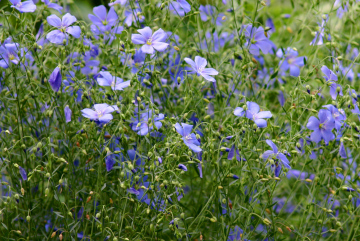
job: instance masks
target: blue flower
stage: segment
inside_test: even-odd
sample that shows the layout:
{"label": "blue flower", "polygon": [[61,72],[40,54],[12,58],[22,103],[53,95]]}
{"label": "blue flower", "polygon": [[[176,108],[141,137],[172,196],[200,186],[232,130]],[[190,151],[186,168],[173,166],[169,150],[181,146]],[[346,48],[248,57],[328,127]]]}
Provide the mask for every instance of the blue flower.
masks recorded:
{"label": "blue flower", "polygon": [[346,121],[346,115],[344,111],[345,110],[339,109],[338,110],[335,106],[331,105],[326,105],[322,107],[324,107],[328,109],[331,113],[332,116],[335,121],[335,126],[336,130],[341,130],[339,129],[343,126],[345,119]]}
{"label": "blue flower", "polygon": [[127,1],[128,0],[114,0],[116,1],[111,0],[111,2],[107,5],[112,6],[118,4],[125,5]]}
{"label": "blue flower", "polygon": [[24,1],[26,2],[21,2],[21,0],[8,0],[14,5],[11,5],[11,7],[17,9],[20,13],[29,12],[34,12],[36,10],[36,6],[33,2],[32,0]]}
{"label": "blue flower", "polygon": [[270,53],[273,48],[276,48],[273,42],[266,37],[264,31],[263,27],[259,27],[259,28],[254,27],[250,24],[243,26],[241,30],[240,29],[240,33],[241,35],[243,30],[244,32],[245,37],[247,40],[247,46],[249,46],[249,52],[254,55],[260,55],[260,50],[265,54],[266,54]]}
{"label": "blue flower", "polygon": [[7,44],[0,45],[0,67],[5,68],[5,69],[9,67],[11,63],[15,64],[15,65],[19,64],[20,59],[17,53],[19,49],[19,45],[16,43],[5,43]]}
{"label": "blue flower", "polygon": [[288,47],[285,52],[284,54],[282,50],[283,49],[279,49],[276,54],[277,56],[278,57],[283,59],[279,62],[279,67],[281,71],[285,71],[290,70],[290,75],[294,77],[298,77],[300,74],[300,67],[304,66],[304,61],[305,57],[298,57],[298,52],[292,48]]}
{"label": "blue flower", "polygon": [[[315,32],[315,36],[313,40],[311,41],[310,45],[322,45],[323,43],[323,39],[325,36],[325,25],[328,19],[328,15],[326,15],[326,19],[323,19],[321,24],[319,23],[318,22],[319,28],[319,30]],[[328,35],[328,40],[330,40],[330,35]]]}
{"label": "blue flower", "polygon": [[130,27],[134,21],[135,22],[142,23],[145,19],[145,17],[141,14],[141,10],[137,4],[135,9],[126,10],[124,13],[125,17],[124,24],[125,24]]}
{"label": "blue flower", "polygon": [[[134,117],[132,119],[131,127],[133,131],[135,131],[140,135],[145,135],[147,134],[154,129],[154,125],[156,129],[160,129],[162,127],[162,123],[159,121],[165,118],[164,114],[154,115],[153,117],[153,111],[151,110],[146,110],[145,112],[140,114],[140,115],[136,112]],[[149,119],[153,119],[153,122],[149,122]]]}
{"label": "blue flower", "polygon": [[149,27],[145,27],[145,28],[137,30],[140,34],[132,34],[131,39],[134,44],[144,44],[141,48],[142,52],[149,54],[154,54],[155,50],[162,52],[167,48],[169,44],[164,42],[166,41],[167,36],[166,34],[161,28],[158,30],[153,34],[151,29]]}
{"label": "blue flower", "polygon": [[324,77],[326,81],[337,81],[338,79],[337,75],[331,70],[326,66],[322,66],[321,71],[322,69],[322,72],[326,75],[322,77]]}
{"label": "blue flower", "polygon": [[95,110],[90,109],[88,108],[81,110],[83,116],[90,119],[91,120],[98,121],[102,123],[107,123],[113,119],[113,116],[109,113],[111,113],[114,111],[118,110],[118,108],[116,105],[110,106],[109,105],[104,103],[105,104],[95,104],[94,107]]}
{"label": "blue flower", "polygon": [[59,67],[56,67],[50,76],[49,81],[48,81],[51,87],[54,92],[58,92],[61,86],[62,80],[62,76]]}
{"label": "blue flower", "polygon": [[24,181],[27,180],[27,174],[25,170],[25,169],[20,166],[19,167],[19,172],[21,176]]}
{"label": "blue flower", "polygon": [[286,154],[282,154],[284,153],[279,152],[277,146],[270,140],[266,140],[266,142],[272,149],[273,150],[268,150],[264,152],[261,156],[264,160],[266,160],[270,158],[279,160],[281,165],[287,167],[285,168],[291,169],[290,164],[289,166],[289,161],[285,155]]}
{"label": "blue flower", "polygon": [[69,34],[76,38],[80,38],[81,30],[79,26],[69,26],[71,25],[78,20],[73,16],[71,14],[67,13],[62,17],[62,21],[60,18],[53,14],[47,17],[47,22],[52,26],[58,28],[58,30],[54,30],[48,33],[46,37],[51,43],[59,44],[63,44],[65,39],[67,40]]}
{"label": "blue flower", "polygon": [[59,5],[55,3],[51,2],[51,0],[41,0],[45,5],[46,7],[54,9],[58,11],[59,11],[60,15],[62,13],[61,11],[63,7],[62,7]]}
{"label": "blue flower", "polygon": [[120,78],[115,76],[112,76],[109,72],[105,71],[101,71],[99,74],[101,75],[97,78],[97,82],[98,82],[100,86],[111,86],[111,89],[114,90],[122,90],[127,87],[130,86],[130,80],[124,82],[123,79]]}
{"label": "blue flower", "polygon": [[108,14],[105,6],[101,5],[99,6],[95,7],[94,6],[93,11],[95,15],[89,14],[88,15],[89,18],[93,23],[96,26],[103,32],[108,31],[114,26],[115,26],[118,20],[118,16],[112,6],[110,9]]}
{"label": "blue flower", "polygon": [[248,241],[250,240],[244,239],[242,238],[243,234],[243,230],[238,226],[235,226],[234,229],[230,229],[230,230],[229,234],[228,239],[227,241],[237,241],[239,240]]}
{"label": "blue flower", "polygon": [[199,56],[196,56],[195,58],[195,62],[189,58],[185,58],[184,60],[189,64],[195,73],[199,76],[201,75],[203,77],[207,80],[211,82],[216,82],[216,80],[212,77],[209,75],[218,75],[218,71],[212,68],[205,68],[206,64],[207,66],[207,61],[206,59]]}
{"label": "blue flower", "polygon": [[307,124],[307,128],[314,131],[311,134],[310,138],[313,142],[317,143],[321,141],[322,138],[327,143],[332,140],[335,139],[335,135],[332,133],[332,129],[335,127],[335,121],[332,116],[331,112],[329,110],[321,109],[319,112],[319,119],[313,116],[310,117]]}
{"label": "blue flower", "polygon": [[260,108],[258,104],[254,102],[247,102],[247,106],[246,115],[247,118],[254,121],[256,125],[260,128],[263,128],[267,126],[267,121],[264,119],[268,118],[271,118],[272,116],[271,112],[269,111],[260,111]]}
{"label": "blue flower", "polygon": [[183,164],[179,164],[178,167],[180,169],[184,171],[187,171],[187,167],[184,165]]}
{"label": "blue flower", "polygon": [[66,122],[67,123],[71,121],[71,117],[72,113],[71,108],[70,110],[69,106],[66,106],[64,109],[65,116]]}
{"label": "blue flower", "polygon": [[183,16],[187,13],[191,11],[191,5],[185,0],[178,0],[174,1],[171,1],[169,4],[169,10],[173,12],[173,13],[182,17]]}
{"label": "blue flower", "polygon": [[191,125],[183,123],[181,125],[178,123],[176,123],[175,126],[176,131],[181,135],[184,142],[188,147],[196,153],[197,153],[203,150],[198,146],[200,146],[200,142],[197,139],[195,134],[193,133],[191,133],[193,126],[194,125]]}

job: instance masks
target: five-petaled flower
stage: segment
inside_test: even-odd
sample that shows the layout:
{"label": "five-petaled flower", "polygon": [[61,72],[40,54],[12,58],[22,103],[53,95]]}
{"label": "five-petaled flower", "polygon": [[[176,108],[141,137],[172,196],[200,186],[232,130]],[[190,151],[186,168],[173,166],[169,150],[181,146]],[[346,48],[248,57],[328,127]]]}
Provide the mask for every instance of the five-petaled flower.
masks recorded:
{"label": "five-petaled flower", "polygon": [[58,28],[57,30],[54,30],[48,33],[46,37],[51,43],[60,44],[64,44],[64,40],[67,40],[69,34],[76,38],[80,38],[81,30],[79,26],[69,26],[71,25],[78,20],[73,16],[71,14],[67,13],[62,18],[62,20],[57,16],[53,14],[47,17],[47,22],[52,26]]}
{"label": "five-petaled flower", "polygon": [[203,150],[198,146],[200,146],[200,142],[197,139],[195,134],[193,133],[191,133],[193,126],[194,125],[191,125],[183,123],[181,125],[178,123],[176,123],[175,126],[176,131],[181,135],[184,142],[188,147],[196,153],[197,153]]}
{"label": "five-petaled flower", "polygon": [[22,13],[27,12],[34,12],[36,10],[36,6],[32,0],[24,1],[26,2],[21,2],[21,0],[8,0],[14,5],[11,5],[11,7],[16,9],[20,12]]}
{"label": "five-petaled flower", "polygon": [[[271,112],[269,111],[260,111],[260,108],[258,104],[254,102],[249,102],[248,100],[247,104],[246,117],[249,119],[254,121],[256,125],[260,128],[263,128],[267,126],[267,121],[264,119],[268,118],[271,118],[272,116]],[[240,107],[237,107],[234,111],[234,115],[241,117],[245,115],[244,109]]]}
{"label": "five-petaled flower", "polygon": [[328,143],[335,138],[335,136],[332,132],[332,130],[335,126],[335,121],[332,116],[331,112],[329,110],[321,109],[318,114],[319,118],[319,119],[313,116],[310,117],[307,124],[307,128],[314,131],[310,134],[310,138],[313,142],[317,143],[321,141],[322,138],[326,143]]}
{"label": "five-petaled flower", "polygon": [[207,60],[206,59],[199,56],[196,56],[195,58],[195,62],[189,58],[185,58],[184,60],[189,64],[195,73],[197,73],[198,76],[202,76],[203,77],[207,80],[211,82],[216,82],[215,78],[214,78],[209,75],[218,75],[219,72],[212,68],[205,68],[207,64]]}
{"label": "five-petaled flower", "polygon": [[111,86],[111,89],[114,90],[122,90],[127,87],[130,86],[130,80],[124,82],[122,78],[114,76],[112,76],[109,72],[105,71],[102,71],[99,73],[101,77],[99,77],[98,76],[97,81],[100,86]]}
{"label": "five-petaled flower", "polygon": [[290,75],[294,77],[298,77],[300,74],[300,67],[304,66],[304,61],[307,57],[298,57],[298,52],[292,48],[288,47],[285,52],[285,53],[280,49],[276,52],[277,57],[282,58],[282,59],[279,64],[280,71],[281,70],[285,72],[285,71],[290,70]]}
{"label": "five-petaled flower", "polygon": [[245,38],[247,39],[247,46],[249,46],[249,52],[254,55],[259,55],[260,53],[259,49],[260,50],[265,54],[269,54],[273,47],[275,47],[274,43],[266,37],[264,31],[263,27],[259,27],[259,28],[254,27],[250,24],[244,26],[243,27],[240,31],[240,34],[244,31]]}
{"label": "five-petaled flower", "polygon": [[265,160],[270,159],[276,159],[277,161],[273,164],[272,165],[273,169],[275,166],[275,176],[279,176],[281,169],[282,166],[287,167],[285,168],[291,169],[291,167],[287,158],[284,153],[279,152],[277,146],[270,140],[266,140],[266,142],[272,149],[273,150],[268,150],[264,152],[261,156],[261,158]]}
{"label": "five-petaled flower", "polygon": [[116,24],[118,20],[118,16],[113,7],[111,7],[108,13],[105,7],[106,6],[101,5],[93,8],[93,13],[96,15],[91,14],[88,14],[89,19],[93,22],[93,24],[97,26],[101,31],[108,31]]}
{"label": "five-petaled flower", "polygon": [[150,54],[154,54],[155,50],[162,52],[167,48],[169,44],[164,42],[166,41],[167,36],[166,34],[161,28],[158,30],[153,34],[152,35],[152,31],[149,27],[145,27],[145,28],[137,30],[140,34],[132,34],[131,38],[133,43],[136,44],[144,44],[141,48],[141,50],[145,53]]}
{"label": "five-petaled flower", "polygon": [[90,119],[91,120],[98,121],[102,123],[107,123],[113,119],[113,117],[110,113],[119,109],[118,108],[116,105],[109,106],[111,105],[105,104],[95,104],[94,107],[95,110],[90,109],[88,108],[81,110],[83,116]]}

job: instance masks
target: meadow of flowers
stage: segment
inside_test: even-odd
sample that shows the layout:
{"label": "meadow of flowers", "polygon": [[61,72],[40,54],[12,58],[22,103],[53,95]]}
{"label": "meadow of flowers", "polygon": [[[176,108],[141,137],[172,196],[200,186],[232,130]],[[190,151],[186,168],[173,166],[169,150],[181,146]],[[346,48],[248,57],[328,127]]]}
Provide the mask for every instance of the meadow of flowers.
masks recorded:
{"label": "meadow of flowers", "polygon": [[360,202],[359,147],[360,131],[359,88],[360,0],[128,0],[104,1],[89,11],[81,0],[2,0],[0,7],[0,240],[165,240],[222,240],[229,241],[262,240],[360,240]]}

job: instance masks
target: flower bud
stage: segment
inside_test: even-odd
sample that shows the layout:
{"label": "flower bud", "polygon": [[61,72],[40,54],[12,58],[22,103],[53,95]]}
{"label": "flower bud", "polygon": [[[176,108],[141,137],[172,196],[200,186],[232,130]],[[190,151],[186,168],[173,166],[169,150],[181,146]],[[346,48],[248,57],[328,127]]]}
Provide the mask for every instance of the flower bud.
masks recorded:
{"label": "flower bud", "polygon": [[265,218],[264,217],[263,222],[265,225],[271,225],[271,221],[269,219]]}

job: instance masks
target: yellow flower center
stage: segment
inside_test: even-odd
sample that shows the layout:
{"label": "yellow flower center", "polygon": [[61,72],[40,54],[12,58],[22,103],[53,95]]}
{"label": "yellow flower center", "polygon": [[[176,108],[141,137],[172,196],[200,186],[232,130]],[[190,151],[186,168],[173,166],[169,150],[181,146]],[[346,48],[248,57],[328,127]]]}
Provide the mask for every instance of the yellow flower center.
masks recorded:
{"label": "yellow flower center", "polygon": [[101,111],[97,111],[98,118],[102,117],[103,116],[103,112]]}
{"label": "yellow flower center", "polygon": [[146,43],[147,45],[151,45],[152,44],[152,40],[153,39],[149,38]]}

